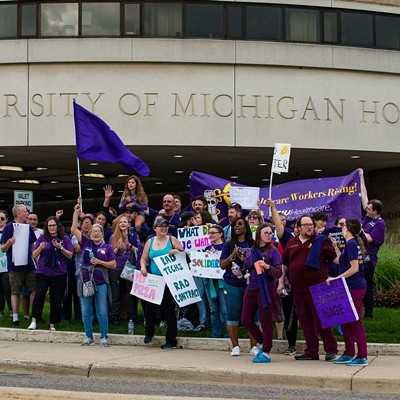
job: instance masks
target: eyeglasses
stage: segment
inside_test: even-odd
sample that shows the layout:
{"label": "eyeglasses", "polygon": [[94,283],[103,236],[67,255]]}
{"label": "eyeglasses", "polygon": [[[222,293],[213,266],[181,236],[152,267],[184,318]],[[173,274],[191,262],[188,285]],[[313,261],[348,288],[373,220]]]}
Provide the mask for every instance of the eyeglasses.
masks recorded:
{"label": "eyeglasses", "polygon": [[0,218],[1,221],[5,221],[7,219],[4,217],[0,217]]}
{"label": "eyeglasses", "polygon": [[48,228],[58,227],[57,226],[56,224],[48,224],[48,226],[47,224]]}
{"label": "eyeglasses", "polygon": [[170,200],[163,200],[163,203],[171,203],[174,201]]}
{"label": "eyeglasses", "polygon": [[271,236],[274,234],[271,232],[264,232],[263,234],[267,236]]}
{"label": "eyeglasses", "polygon": [[258,220],[258,216],[254,215],[252,215],[248,217],[250,221],[251,220]]}
{"label": "eyeglasses", "polygon": [[344,227],[342,226],[346,226],[347,225],[343,222],[339,223],[339,226]]}
{"label": "eyeglasses", "polygon": [[37,221],[37,218],[28,218],[29,221]]}
{"label": "eyeglasses", "polygon": [[364,209],[367,211],[373,211],[373,208],[370,206],[368,206]]}
{"label": "eyeglasses", "polygon": [[211,232],[210,230],[209,235],[219,234],[217,233],[223,233],[221,232],[217,232],[219,231],[215,232]]}
{"label": "eyeglasses", "polygon": [[312,227],[315,226],[311,223],[307,223],[309,224],[303,223],[305,224],[300,224],[300,226],[308,227]]}

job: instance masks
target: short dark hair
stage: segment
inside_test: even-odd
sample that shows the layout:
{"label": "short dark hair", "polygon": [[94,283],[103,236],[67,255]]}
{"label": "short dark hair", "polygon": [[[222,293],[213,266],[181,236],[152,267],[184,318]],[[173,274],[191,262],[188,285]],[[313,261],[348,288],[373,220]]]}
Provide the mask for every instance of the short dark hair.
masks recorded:
{"label": "short dark hair", "polygon": [[328,221],[329,218],[328,217],[325,213],[321,212],[316,212],[312,214],[312,219],[315,221]]}
{"label": "short dark hair", "polygon": [[375,211],[376,211],[380,214],[383,208],[383,202],[377,199],[371,199],[373,200],[369,200],[368,203],[369,204],[372,206],[372,210]]}
{"label": "short dark hair", "polygon": [[301,221],[303,218],[307,217],[311,219],[314,226],[315,228],[315,221],[312,216],[313,215],[307,214],[302,214],[304,215],[299,216],[296,221],[295,225],[296,227],[300,227],[301,225]]}
{"label": "short dark hair", "polygon": [[228,211],[230,209],[234,209],[239,212],[242,213],[243,209],[242,207],[239,203],[233,202],[235,203],[231,203],[228,207]]}

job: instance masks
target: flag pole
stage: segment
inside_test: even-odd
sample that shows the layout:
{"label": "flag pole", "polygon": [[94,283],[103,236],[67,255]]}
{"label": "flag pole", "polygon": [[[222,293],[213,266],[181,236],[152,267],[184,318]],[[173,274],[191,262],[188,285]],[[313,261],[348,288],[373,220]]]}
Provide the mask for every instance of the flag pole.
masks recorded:
{"label": "flag pole", "polygon": [[271,169],[270,181],[269,190],[269,197],[267,198],[272,199],[272,188],[273,174],[272,167]]}
{"label": "flag pole", "polygon": [[78,185],[79,195],[81,210],[81,212],[83,212],[82,203],[82,195],[81,182],[80,165],[80,161],[78,157],[77,158],[77,167]]}

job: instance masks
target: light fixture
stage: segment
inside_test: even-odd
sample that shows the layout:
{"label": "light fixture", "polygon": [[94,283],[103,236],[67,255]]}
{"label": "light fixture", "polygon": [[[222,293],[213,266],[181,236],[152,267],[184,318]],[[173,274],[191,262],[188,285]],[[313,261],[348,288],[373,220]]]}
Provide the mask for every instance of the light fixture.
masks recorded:
{"label": "light fixture", "polygon": [[13,166],[9,166],[3,165],[5,166],[0,166],[0,170],[9,171],[23,172],[24,171],[22,167]]}
{"label": "light fixture", "polygon": [[0,154],[0,158],[2,158],[7,157],[3,154]]}
{"label": "light fixture", "polygon": [[262,181],[265,182],[269,181],[271,179],[267,178],[263,178]]}
{"label": "light fixture", "polygon": [[36,171],[48,170],[48,168],[44,167],[38,167],[37,166]]}
{"label": "light fixture", "polygon": [[175,155],[172,157],[177,158],[183,158],[183,155]]}
{"label": "light fixture", "polygon": [[91,187],[90,187],[85,189],[88,191],[92,191],[95,189]]}
{"label": "light fixture", "polygon": [[55,195],[56,198],[62,198],[64,196],[60,195]]}
{"label": "light fixture", "polygon": [[118,178],[130,176],[126,174],[120,174],[117,176]]}
{"label": "light fixture", "polygon": [[55,184],[59,183],[59,181],[54,180],[49,182],[51,183],[49,184]]}
{"label": "light fixture", "polygon": [[88,165],[93,166],[97,166],[100,165],[96,162],[92,162]]}
{"label": "light fixture", "polygon": [[16,181],[19,183],[32,184],[40,184],[40,182],[36,180],[33,180],[25,179],[24,180],[20,180]]}
{"label": "light fixture", "polygon": [[82,175],[85,177],[96,178],[102,179],[105,179],[105,176],[103,174],[95,173],[87,173]]}
{"label": "light fixture", "polygon": [[315,169],[312,171],[317,172],[321,172],[324,170],[320,169]]}
{"label": "light fixture", "polygon": [[235,175],[234,176],[230,176],[231,179],[236,179],[239,177]]}
{"label": "light fixture", "polygon": [[358,155],[357,155],[353,155],[349,157],[352,159],[358,159],[362,157]]}
{"label": "light fixture", "polygon": [[125,191],[123,190],[118,190],[117,192],[119,193],[123,193]]}
{"label": "light fixture", "polygon": [[260,163],[257,165],[262,166],[267,166],[267,164],[265,163]]}
{"label": "light fixture", "polygon": [[177,174],[181,174],[185,172],[181,170],[175,170],[174,172]]}
{"label": "light fixture", "polygon": [[164,183],[162,182],[153,182],[157,185],[161,185]]}

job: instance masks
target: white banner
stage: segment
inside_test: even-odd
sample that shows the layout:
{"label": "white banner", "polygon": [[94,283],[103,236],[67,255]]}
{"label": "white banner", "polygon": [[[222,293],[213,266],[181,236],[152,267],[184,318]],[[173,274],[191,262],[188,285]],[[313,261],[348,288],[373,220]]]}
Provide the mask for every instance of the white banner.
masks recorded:
{"label": "white banner", "polygon": [[282,172],[287,173],[289,172],[289,164],[291,148],[291,144],[281,144],[277,143],[275,145],[272,163],[271,172],[279,174]]}
{"label": "white banner", "polygon": [[183,228],[178,228],[178,239],[182,246],[185,251],[195,251],[204,249],[206,247],[211,245],[211,243],[208,232],[209,230],[208,226],[204,225],[200,226],[191,227]]}
{"label": "white banner", "polygon": [[221,250],[213,253],[209,252],[190,252],[191,264],[190,263],[192,275],[205,278],[219,279],[223,278],[224,271],[220,267],[220,260]]}
{"label": "white banner", "polygon": [[139,298],[152,303],[159,305],[161,304],[165,288],[165,282],[163,277],[158,275],[148,274],[145,278],[138,270],[134,270],[134,278],[132,286],[131,294]]}
{"label": "white banner", "polygon": [[179,252],[175,255],[169,256],[167,255],[154,258],[154,261],[164,276],[165,282],[168,286],[173,297],[179,306],[182,307],[201,301],[201,297],[200,296],[192,275],[188,267],[186,259],[186,252]]}
{"label": "white banner", "polygon": [[231,203],[239,203],[242,207],[244,209],[250,210],[254,209],[258,209],[258,205],[257,203],[259,199],[260,195],[260,188],[256,187],[247,187],[231,186],[229,191]]}
{"label": "white banner", "polygon": [[15,266],[22,266],[28,264],[28,256],[30,244],[29,241],[29,236],[30,230],[29,232],[30,225],[26,224],[14,223],[14,232],[15,242],[12,248],[12,260]]}

